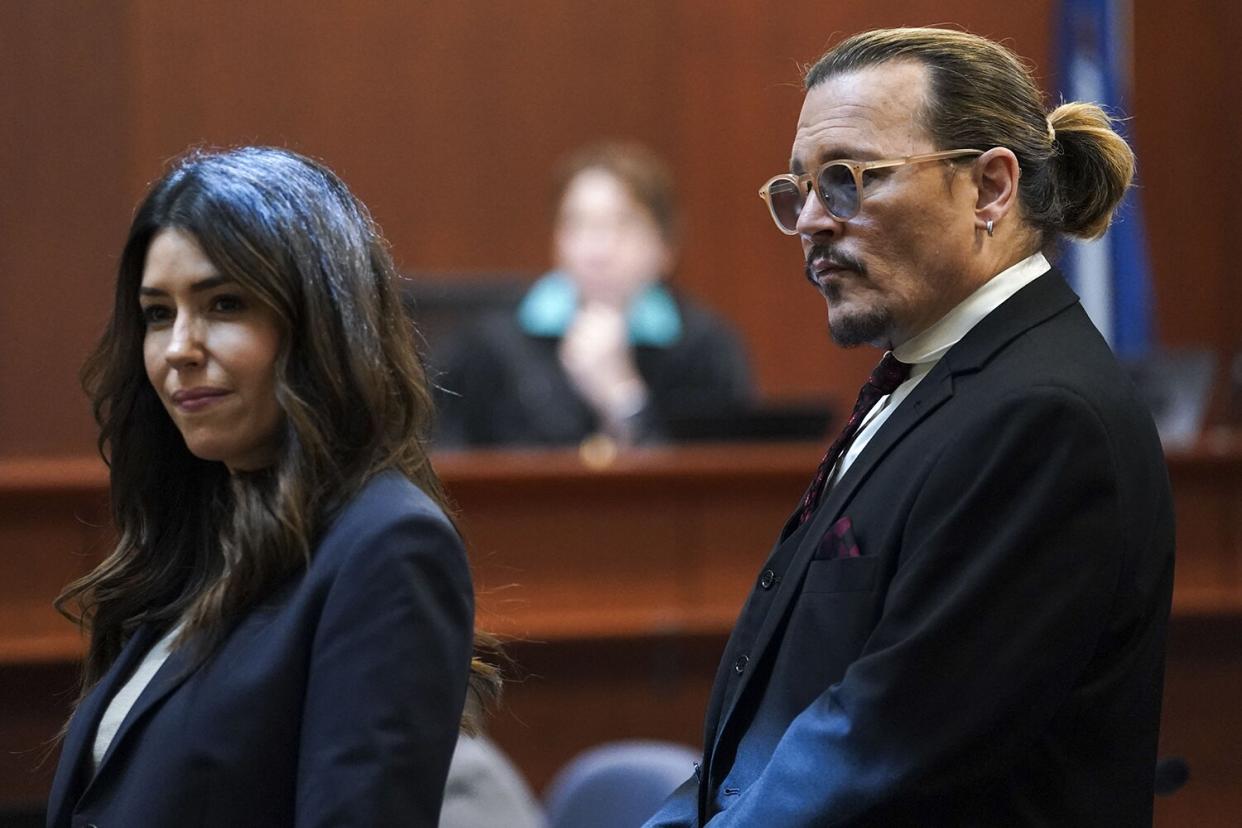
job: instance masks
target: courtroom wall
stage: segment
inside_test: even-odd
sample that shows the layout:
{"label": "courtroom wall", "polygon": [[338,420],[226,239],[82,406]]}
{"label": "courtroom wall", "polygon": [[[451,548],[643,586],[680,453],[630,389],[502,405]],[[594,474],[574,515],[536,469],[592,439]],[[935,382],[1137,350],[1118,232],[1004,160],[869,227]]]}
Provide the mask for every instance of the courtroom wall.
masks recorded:
{"label": "courtroom wall", "polygon": [[[826,341],[823,301],[803,283],[798,244],[774,231],[756,192],[761,181],[785,168],[800,98],[799,63],[814,60],[834,35],[877,25],[953,22],[1005,41],[1037,63],[1042,80],[1051,80],[1053,1],[1012,4],[970,0],[841,2],[671,2],[544,0],[437,3],[202,3],[123,0],[88,4],[54,1],[0,4],[0,89],[6,114],[0,128],[0,457],[83,455],[91,450],[92,430],[75,372],[105,317],[114,262],[134,203],[167,160],[192,145],[280,144],[317,156],[336,168],[371,207],[405,270],[537,270],[548,264],[548,171],[560,154],[587,141],[619,135],[647,141],[673,162],[685,200],[686,235],[678,282],[734,321],[749,340],[763,391],[778,396],[830,395],[847,404],[875,356],[869,349],[839,352]],[[1170,344],[1206,343],[1224,350],[1242,345],[1232,309],[1241,306],[1242,288],[1226,267],[1227,240],[1241,218],[1233,149],[1242,144],[1242,115],[1220,98],[1242,69],[1240,12],[1227,0],[1173,4],[1136,0],[1137,94],[1134,123],[1149,214],[1161,337]]]}

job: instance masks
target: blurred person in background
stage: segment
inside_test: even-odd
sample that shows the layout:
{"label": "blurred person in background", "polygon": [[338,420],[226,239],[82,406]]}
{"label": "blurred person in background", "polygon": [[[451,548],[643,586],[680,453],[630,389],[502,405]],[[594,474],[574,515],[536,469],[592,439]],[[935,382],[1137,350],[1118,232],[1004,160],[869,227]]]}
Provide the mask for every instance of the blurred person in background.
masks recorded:
{"label": "blurred person in background", "polygon": [[668,284],[677,256],[678,219],[671,176],[664,164],[647,149],[633,144],[608,143],[579,150],[564,163],[559,172],[553,248],[556,269],[540,278],[523,298],[516,312],[491,314],[446,346],[441,356],[439,446],[526,445],[571,445],[600,434],[621,445],[664,440],[669,419],[746,409],[753,393],[745,352],[736,334],[719,317],[679,296]]}
{"label": "blurred person in background", "polygon": [[119,539],[112,555],[57,600],[89,635],[80,700],[66,730],[49,805],[49,828],[96,824],[106,826],[422,826],[435,827],[469,685],[485,695],[495,688],[494,670],[472,656],[473,597],[467,560],[425,447],[433,408],[410,326],[395,291],[391,258],[365,206],[324,166],[284,149],[244,148],[186,156],[154,185],[136,212],[119,264],[111,321],[84,371],[110,473],[113,520]]}

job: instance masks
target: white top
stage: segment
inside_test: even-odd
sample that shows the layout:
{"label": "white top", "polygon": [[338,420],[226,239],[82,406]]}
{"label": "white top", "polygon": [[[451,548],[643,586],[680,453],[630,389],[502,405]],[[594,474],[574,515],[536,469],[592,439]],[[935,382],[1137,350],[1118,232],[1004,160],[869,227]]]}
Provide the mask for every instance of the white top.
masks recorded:
{"label": "white top", "polygon": [[171,651],[171,643],[179,633],[183,625],[177,624],[151,648],[126,682],[111,699],[100,720],[92,748],[92,770],[97,769],[124,719],[140,695],[167,659]]}
{"label": "white top", "polygon": [[893,354],[898,360],[912,365],[910,376],[890,394],[880,398],[865,418],[857,434],[836,465],[826,488],[830,489],[846,471],[894,411],[947,352],[955,345],[978,323],[1021,289],[1049,270],[1050,265],[1042,254],[1036,253],[994,276],[927,329],[893,349]]}

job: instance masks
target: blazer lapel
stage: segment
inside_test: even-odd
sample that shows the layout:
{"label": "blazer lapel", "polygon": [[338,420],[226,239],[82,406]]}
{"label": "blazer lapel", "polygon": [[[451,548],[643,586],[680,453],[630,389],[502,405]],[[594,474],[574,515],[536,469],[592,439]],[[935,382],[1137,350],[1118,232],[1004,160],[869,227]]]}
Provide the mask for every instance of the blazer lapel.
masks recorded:
{"label": "blazer lapel", "polygon": [[[136,700],[118,728],[95,772],[95,779],[99,778],[104,772],[118,748],[137,727],[142,718],[163,700],[166,696],[183,683],[192,671],[193,663],[189,648],[183,647],[172,651]],[[153,639],[142,652],[144,656],[151,646],[157,642]],[[89,784],[84,794],[90,791]]]}
{"label": "blazer lapel", "polygon": [[[1054,268],[1020,290],[982,320],[946,354],[893,413],[819,505],[812,520],[799,529],[811,527],[811,531],[793,532],[783,542],[799,544],[758,631],[749,654],[752,666],[759,662],[795,596],[799,593],[802,579],[824,528],[836,519],[874,467],[918,424],[953,396],[955,376],[977,370],[1001,348],[1024,331],[1077,303],[1077,297]],[[738,703],[756,671],[751,669],[741,679],[725,711],[714,720],[715,731],[707,731],[713,754],[729,725]],[[724,683],[718,674],[716,686]]]}
{"label": "blazer lapel", "polygon": [[[795,596],[799,594],[802,578],[816,548],[824,526],[837,518],[841,509],[877,462],[908,432],[923,419],[952,396],[952,383],[947,371],[938,364],[892,415],[818,507],[813,518],[789,536],[785,542],[797,544],[797,548],[779,585],[771,607],[761,623],[749,654],[751,665],[759,662]],[[742,677],[726,711],[719,717],[713,744],[718,745],[742,696],[756,671],[751,669]]]}
{"label": "blazer lapel", "polygon": [[1018,335],[1077,302],[1077,298],[1054,269],[1025,286],[978,323],[934,367],[880,429],[829,493],[816,512],[830,515],[833,521],[877,462],[917,424],[953,396],[955,377],[976,371],[1000,349]]}
{"label": "blazer lapel", "polygon": [[72,811],[84,789],[88,786],[92,775],[90,755],[100,719],[107,704],[128,677],[155,640],[154,631],[144,624],[136,630],[102,678],[83,700],[74,713],[63,743],[57,769],[49,797],[49,825],[68,825]]}

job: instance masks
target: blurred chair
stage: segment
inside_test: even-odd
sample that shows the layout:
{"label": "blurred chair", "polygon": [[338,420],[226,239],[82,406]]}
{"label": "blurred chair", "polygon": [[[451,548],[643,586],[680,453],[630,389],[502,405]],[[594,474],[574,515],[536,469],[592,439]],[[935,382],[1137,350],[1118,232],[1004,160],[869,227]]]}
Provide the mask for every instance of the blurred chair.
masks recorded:
{"label": "blurred chair", "polygon": [[534,277],[533,273],[522,271],[415,271],[402,274],[401,288],[402,302],[409,317],[413,319],[425,343],[425,350],[433,357],[453,338],[488,314],[498,312],[514,312]]}
{"label": "blurred chair", "polygon": [[1173,756],[1159,758],[1156,763],[1154,788],[1156,796],[1170,796],[1182,788],[1190,778],[1190,768],[1185,758]]}
{"label": "blurred chair", "polygon": [[1162,442],[1167,449],[1192,445],[1199,438],[1206,421],[1216,375],[1216,355],[1206,348],[1183,348],[1156,351],[1142,358],[1123,361],[1123,367],[1127,370],[1141,397],[1150,409]]}
{"label": "blurred chair", "polygon": [[545,828],[542,809],[519,772],[505,754],[486,735],[468,736],[463,734],[459,738],[450,766],[438,828],[482,828],[486,826],[504,826],[508,828]]}
{"label": "blurred chair", "polygon": [[548,828],[638,828],[657,811],[667,797],[694,773],[694,763],[702,757],[700,751],[680,744],[655,741],[619,741],[597,746],[578,755],[562,768],[549,786],[544,799]]}

